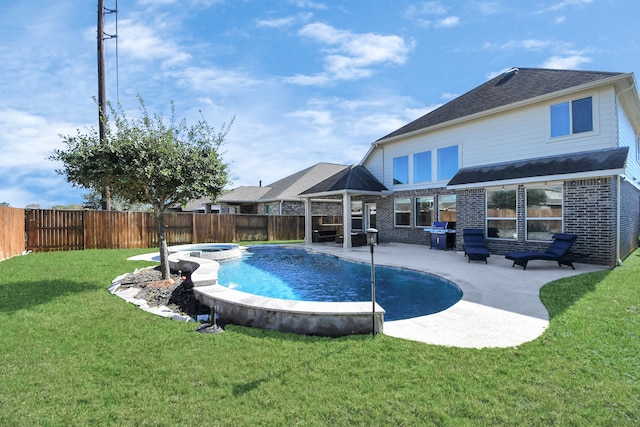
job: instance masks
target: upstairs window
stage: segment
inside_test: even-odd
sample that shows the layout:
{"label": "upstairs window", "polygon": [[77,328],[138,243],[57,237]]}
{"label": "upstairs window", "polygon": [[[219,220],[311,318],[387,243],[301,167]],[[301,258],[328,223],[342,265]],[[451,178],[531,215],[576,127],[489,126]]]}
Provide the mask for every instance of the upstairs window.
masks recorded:
{"label": "upstairs window", "polygon": [[409,172],[408,167],[409,165],[408,156],[404,156],[400,157],[393,158],[393,185],[408,184],[409,180]]}
{"label": "upstairs window", "polygon": [[551,138],[586,132],[593,131],[593,102],[592,97],[589,97],[552,105],[550,109],[551,119]]}
{"label": "upstairs window", "polygon": [[446,180],[450,179],[457,173],[459,161],[458,160],[458,145],[437,149],[437,165],[438,169],[437,174],[437,180]]}
{"label": "upstairs window", "polygon": [[431,151],[426,152],[418,153],[413,155],[414,167],[414,183],[432,181]]}

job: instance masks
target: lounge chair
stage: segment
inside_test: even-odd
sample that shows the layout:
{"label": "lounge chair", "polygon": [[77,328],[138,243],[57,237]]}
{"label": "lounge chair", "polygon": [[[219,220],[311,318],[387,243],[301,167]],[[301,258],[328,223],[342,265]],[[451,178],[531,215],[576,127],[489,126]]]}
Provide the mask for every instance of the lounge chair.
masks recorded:
{"label": "lounge chair", "polygon": [[485,244],[485,239],[484,230],[480,229],[463,229],[464,253],[468,258],[468,262],[474,260],[483,261],[487,264],[487,259],[490,255],[490,251]]}
{"label": "lounge chair", "polygon": [[529,260],[545,260],[558,262],[558,266],[566,265],[575,270],[573,263],[575,257],[569,255],[569,251],[578,237],[576,234],[562,233],[557,233],[553,235],[553,241],[550,245],[544,252],[530,251],[516,251],[505,254],[505,258],[513,261],[512,267],[516,265],[522,266],[525,271]]}

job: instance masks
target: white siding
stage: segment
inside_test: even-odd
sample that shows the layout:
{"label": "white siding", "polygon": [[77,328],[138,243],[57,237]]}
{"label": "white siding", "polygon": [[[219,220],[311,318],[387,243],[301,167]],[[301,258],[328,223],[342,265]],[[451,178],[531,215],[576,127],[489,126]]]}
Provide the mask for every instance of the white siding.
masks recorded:
{"label": "white siding", "polygon": [[[577,152],[617,147],[617,129],[615,92],[613,86],[602,88],[573,94],[569,96],[519,108],[410,137],[386,144],[374,151],[366,160],[365,166],[389,189],[397,190],[444,186],[448,182],[412,183],[413,173],[412,154],[432,150],[432,158],[435,163],[436,149],[453,145],[459,145],[459,167],[468,167],[493,164]],[[593,96],[594,120],[594,131],[559,138],[550,139],[549,105],[586,97]],[[409,155],[409,171],[410,185],[392,185],[392,176],[393,158],[404,155]],[[435,164],[433,170],[436,175]]]}
{"label": "white siding", "polygon": [[618,122],[619,124],[619,145],[629,147],[629,153],[627,163],[626,174],[631,183],[638,187],[640,178],[640,166],[638,148],[638,136],[632,126],[630,121],[625,113],[623,107],[619,106]]}

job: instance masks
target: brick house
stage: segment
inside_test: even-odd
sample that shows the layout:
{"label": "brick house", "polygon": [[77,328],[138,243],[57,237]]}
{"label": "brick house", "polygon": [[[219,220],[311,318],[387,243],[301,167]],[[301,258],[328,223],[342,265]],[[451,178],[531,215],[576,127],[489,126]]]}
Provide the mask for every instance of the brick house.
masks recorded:
{"label": "brick house", "polygon": [[[574,250],[589,255],[588,262],[612,266],[637,248],[640,229],[640,103],[633,73],[513,68],[374,142],[360,163],[388,190],[376,196],[374,192],[350,193],[350,199],[360,199],[364,205],[373,207],[380,241],[427,244],[431,236],[423,230],[435,221],[447,221],[455,224],[458,231],[468,227],[485,229],[488,246],[493,253],[503,254],[509,250],[546,248],[556,232],[576,233],[579,237]],[[308,191],[302,196],[310,198],[329,192],[317,185],[313,192]],[[456,245],[462,247],[462,233],[457,233]]]}
{"label": "brick house", "polygon": [[[299,194],[316,183],[344,170],[349,166],[337,164],[321,162],[265,186],[240,186],[230,192],[219,197],[217,201],[220,205],[220,213],[225,214],[295,215],[304,215],[305,211],[304,203]],[[340,202],[329,200],[319,200],[313,202],[312,207],[313,215],[340,215],[342,211]]]}

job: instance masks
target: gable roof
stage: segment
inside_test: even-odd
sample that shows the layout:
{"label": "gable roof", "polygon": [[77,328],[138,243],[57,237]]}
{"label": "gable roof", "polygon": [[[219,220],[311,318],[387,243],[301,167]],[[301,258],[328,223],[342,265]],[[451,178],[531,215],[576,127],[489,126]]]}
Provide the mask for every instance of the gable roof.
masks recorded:
{"label": "gable roof", "polygon": [[537,69],[533,68],[513,68],[415,120],[379,139],[376,142],[388,139],[483,112],[567,89],[600,81],[610,78],[625,75],[624,73],[569,70]]}
{"label": "gable roof", "polygon": [[343,193],[347,192],[363,194],[379,193],[388,191],[386,187],[375,178],[366,167],[360,165],[356,165],[347,168],[341,171],[308,189],[300,194],[304,196],[336,193]]}
{"label": "gable roof", "polygon": [[476,167],[461,168],[450,181],[447,186],[468,186],[517,180],[572,174],[586,174],[595,172],[612,171],[622,172],[624,170],[628,154],[629,147],[615,148],[551,156],[521,161],[501,163]]}
{"label": "gable roof", "polygon": [[224,195],[217,199],[219,202],[232,203],[248,203],[278,201],[282,200],[293,201],[298,201],[300,193],[317,183],[326,179],[343,170],[348,169],[347,165],[328,163],[322,162],[295,173],[263,187],[257,186],[244,186],[238,187],[231,192]]}

